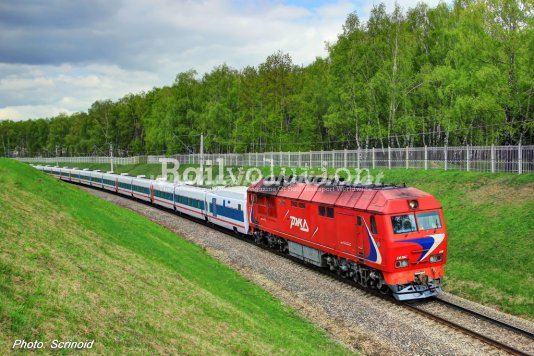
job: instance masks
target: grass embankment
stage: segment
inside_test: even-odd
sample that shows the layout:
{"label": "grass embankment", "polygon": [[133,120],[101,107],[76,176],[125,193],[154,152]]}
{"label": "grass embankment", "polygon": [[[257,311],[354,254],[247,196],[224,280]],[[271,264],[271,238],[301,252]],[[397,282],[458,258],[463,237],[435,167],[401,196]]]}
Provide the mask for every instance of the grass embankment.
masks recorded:
{"label": "grass embankment", "polygon": [[[507,312],[534,319],[534,174],[519,175],[508,173],[487,173],[455,171],[404,169],[391,170],[371,170],[371,174],[375,176],[382,171],[384,175],[383,182],[400,184],[404,183],[433,194],[443,205],[449,236],[449,247],[448,262],[446,266],[446,291],[483,303],[496,306]],[[133,174],[161,175],[161,165],[139,165],[117,166],[117,171]],[[106,170],[108,165],[88,165],[82,168]],[[260,167],[264,174],[269,175],[270,167]],[[180,172],[191,166],[180,166]],[[275,174],[280,173],[280,167],[275,167]],[[228,167],[236,174],[237,167]],[[328,173],[333,176],[334,170],[328,169]],[[214,176],[218,173],[215,165]],[[286,174],[291,174],[291,170],[286,170]],[[318,169],[314,174],[321,174]],[[294,173],[300,174],[301,170]]]}
{"label": "grass embankment", "polygon": [[94,351],[101,353],[181,353],[206,354],[210,353],[301,354],[347,353],[349,352],[266,292],[210,257],[199,247],[134,213],[116,206],[38,172],[26,165],[0,158],[0,352],[7,352],[15,339],[40,340],[50,343],[53,339],[82,341],[95,339]]}

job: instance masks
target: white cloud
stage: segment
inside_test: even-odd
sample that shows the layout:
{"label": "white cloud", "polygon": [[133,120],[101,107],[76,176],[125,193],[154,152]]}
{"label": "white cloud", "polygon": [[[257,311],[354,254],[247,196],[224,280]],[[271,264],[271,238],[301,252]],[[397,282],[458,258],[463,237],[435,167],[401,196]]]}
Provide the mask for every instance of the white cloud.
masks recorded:
{"label": "white cloud", "polygon": [[[159,79],[155,73],[132,70],[124,70],[115,65],[107,66],[102,65],[34,66],[14,64],[10,65],[3,65],[0,71],[11,73],[0,80],[0,119],[7,119],[18,120],[30,118],[51,117],[61,113],[70,113],[87,110],[94,101],[108,98],[117,99],[129,93],[136,93],[150,90]],[[10,105],[2,105],[6,101],[10,102]]]}
{"label": "white cloud", "polygon": [[17,121],[17,118],[26,119],[30,118],[34,119],[41,118],[45,118],[55,116],[61,113],[65,113],[70,114],[74,112],[64,107],[58,106],[51,104],[46,105],[31,105],[11,106],[3,108],[0,108],[0,118],[11,118]]}

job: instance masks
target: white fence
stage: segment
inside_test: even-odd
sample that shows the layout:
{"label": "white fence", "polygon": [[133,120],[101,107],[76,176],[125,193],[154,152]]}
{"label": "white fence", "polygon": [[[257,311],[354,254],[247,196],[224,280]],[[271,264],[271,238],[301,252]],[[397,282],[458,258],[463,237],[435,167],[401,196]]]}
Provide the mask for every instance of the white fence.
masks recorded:
{"label": "white fence", "polygon": [[[15,159],[25,162],[32,163],[44,163],[48,164],[67,163],[84,163],[95,164],[99,163],[104,164],[110,164],[110,157],[104,156],[82,156],[78,157],[42,157],[20,158]],[[121,165],[147,163],[147,156],[134,156],[130,157],[113,157],[113,163]]]}
{"label": "white fence", "polygon": [[[250,166],[320,167],[333,168],[387,168],[405,168],[459,170],[486,172],[497,172],[534,173],[534,146],[476,146],[454,147],[380,148],[353,150],[318,151],[300,152],[278,152],[223,154],[204,154],[205,164],[211,164],[215,165],[221,162],[225,165]],[[68,157],[46,158],[17,158],[24,162],[63,163],[110,163],[110,157]],[[114,164],[137,164],[142,163],[159,164],[159,159],[167,156],[138,156],[113,158]],[[200,154],[181,154],[172,156],[182,164],[200,164]]]}

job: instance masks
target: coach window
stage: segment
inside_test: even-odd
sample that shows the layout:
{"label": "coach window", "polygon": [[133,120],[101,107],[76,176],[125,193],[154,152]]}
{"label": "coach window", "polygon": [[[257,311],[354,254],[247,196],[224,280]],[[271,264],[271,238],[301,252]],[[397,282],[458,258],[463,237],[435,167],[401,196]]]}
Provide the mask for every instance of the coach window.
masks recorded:
{"label": "coach window", "polygon": [[238,210],[241,211],[242,209],[241,208],[241,204],[238,204]]}
{"label": "coach window", "polygon": [[305,204],[304,203],[300,203],[298,204],[299,208],[305,208]]}
{"label": "coach window", "polygon": [[291,206],[296,207],[298,206],[297,202],[293,201],[291,202]]}
{"label": "coach window", "polygon": [[334,209],[331,207],[329,207],[326,209],[327,217],[332,218],[334,217]]}
{"label": "coach window", "polygon": [[321,216],[325,216],[326,214],[325,210],[326,210],[324,206],[320,206],[318,207],[319,215]]}
{"label": "coach window", "polygon": [[362,226],[362,219],[359,215],[357,218],[357,224],[358,226]]}
{"label": "coach window", "polygon": [[377,234],[377,230],[376,221],[374,216],[371,216],[370,220],[371,224],[371,231],[373,234]]}

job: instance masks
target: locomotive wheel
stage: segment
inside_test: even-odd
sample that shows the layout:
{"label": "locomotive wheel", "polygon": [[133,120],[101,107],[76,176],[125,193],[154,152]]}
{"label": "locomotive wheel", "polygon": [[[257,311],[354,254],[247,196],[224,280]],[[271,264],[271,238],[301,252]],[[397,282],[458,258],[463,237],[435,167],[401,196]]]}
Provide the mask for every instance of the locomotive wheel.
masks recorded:
{"label": "locomotive wheel", "polygon": [[383,285],[379,288],[379,292],[384,295],[389,294],[390,289],[389,288],[386,284],[381,284]]}
{"label": "locomotive wheel", "polygon": [[358,282],[362,287],[367,288],[368,286],[368,282],[361,274],[361,272],[358,272],[358,277],[359,281]]}
{"label": "locomotive wheel", "polygon": [[376,286],[380,293],[385,295],[388,294],[389,290],[389,289],[388,285],[383,282],[383,280],[379,279]]}
{"label": "locomotive wheel", "polygon": [[361,276],[359,272],[355,272],[357,273],[354,273],[353,279],[356,283],[361,284]]}

